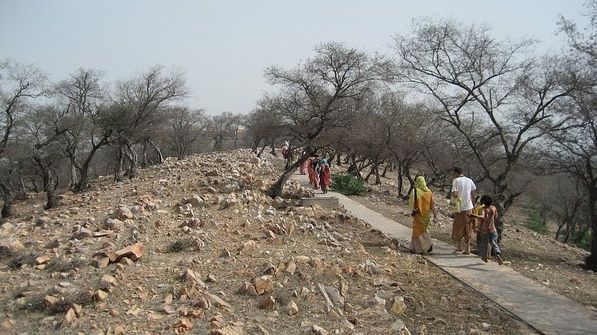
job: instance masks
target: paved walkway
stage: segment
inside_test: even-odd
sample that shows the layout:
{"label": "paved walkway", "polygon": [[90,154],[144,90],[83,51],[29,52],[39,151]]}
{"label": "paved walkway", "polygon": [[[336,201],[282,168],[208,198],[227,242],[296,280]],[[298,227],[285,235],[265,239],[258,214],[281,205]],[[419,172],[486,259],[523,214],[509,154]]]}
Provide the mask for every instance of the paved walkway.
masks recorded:
{"label": "paved walkway", "polygon": [[[547,288],[520,274],[507,266],[500,266],[493,262],[485,263],[475,256],[471,256],[454,253],[455,248],[451,245],[434,239],[434,250],[432,255],[425,256],[426,259],[512,313],[540,332],[546,334],[586,335],[597,334],[597,313]],[[319,192],[316,197],[337,197],[340,204],[344,206],[350,214],[369,223],[373,227],[379,230],[389,237],[397,239],[407,246],[410,244],[411,229],[384,216],[339,193],[329,192],[325,195]],[[307,176],[295,175],[292,177],[300,181],[303,185],[308,186]]]}

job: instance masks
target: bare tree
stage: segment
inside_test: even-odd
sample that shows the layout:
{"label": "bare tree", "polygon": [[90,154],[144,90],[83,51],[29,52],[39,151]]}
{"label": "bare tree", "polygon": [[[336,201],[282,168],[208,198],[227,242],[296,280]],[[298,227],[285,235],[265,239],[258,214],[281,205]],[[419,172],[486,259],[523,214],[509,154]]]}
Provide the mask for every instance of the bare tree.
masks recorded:
{"label": "bare tree", "polygon": [[577,73],[580,79],[581,87],[574,92],[574,98],[569,104],[562,106],[562,112],[565,116],[568,127],[551,134],[552,145],[546,151],[546,156],[552,167],[570,175],[582,185],[587,196],[586,202],[591,229],[591,254],[586,259],[586,265],[588,269],[597,270],[597,51],[597,1],[587,2],[589,25],[582,31],[577,28],[575,24],[563,18],[560,22],[561,29],[568,35],[571,48],[570,63],[577,67]]}
{"label": "bare tree", "polygon": [[[33,65],[23,65],[10,60],[6,60],[0,63],[0,113],[0,160],[3,162],[2,167],[10,170],[11,158],[7,156],[7,152],[14,141],[15,129],[18,124],[20,119],[26,111],[30,100],[40,96],[43,92],[43,85],[46,78],[37,67]],[[1,214],[2,218],[11,216],[12,192],[8,178],[11,174],[6,171],[2,171],[0,179],[0,193],[2,194],[3,204]]]}
{"label": "bare tree", "polygon": [[27,122],[27,126],[32,142],[31,147],[33,160],[37,166],[39,175],[43,182],[43,189],[47,197],[46,209],[57,207],[59,204],[59,200],[57,192],[58,186],[60,181],[58,177],[59,164],[64,155],[60,154],[64,152],[60,141],[67,131],[73,127],[72,120],[67,117],[68,109],[61,110],[53,106],[43,106],[28,115]]}
{"label": "bare tree", "polygon": [[193,110],[183,107],[175,107],[170,109],[168,118],[169,124],[168,129],[167,142],[174,152],[179,160],[184,158],[189,152],[190,148],[198,139],[201,134],[205,129],[207,121],[202,109]]}
{"label": "bare tree", "polygon": [[356,110],[360,107],[360,100],[373,82],[382,78],[386,72],[382,71],[383,61],[378,58],[372,58],[362,52],[338,43],[326,43],[315,48],[315,56],[291,71],[273,67],[269,68],[266,72],[267,79],[274,85],[279,85],[282,89],[278,95],[266,97],[265,104],[280,114],[285,125],[286,132],[292,135],[292,140],[305,148],[305,154],[287,169],[282,174],[269,190],[270,196],[275,197],[281,195],[283,186],[293,172],[312,154],[319,148],[324,147],[330,144],[319,142],[324,134],[333,129],[345,127],[351,122]]}
{"label": "bare tree", "polygon": [[266,148],[268,143],[274,142],[283,136],[283,120],[281,115],[279,114],[267,104],[267,100],[262,100],[257,108],[246,117],[244,125],[251,142],[251,147],[254,153],[259,157],[261,157],[261,155]]}
{"label": "bare tree", "polygon": [[212,116],[207,124],[206,130],[213,143],[213,151],[220,151],[225,149],[225,142],[230,139],[235,140],[241,120],[239,115],[236,115],[229,112],[225,112],[221,114]]}
{"label": "bare tree", "polygon": [[412,85],[427,95],[436,106],[436,112],[443,122],[456,129],[469,148],[483,173],[483,178],[490,182],[501,212],[505,212],[524,190],[515,186],[511,179],[512,173],[518,165],[520,158],[530,143],[563,126],[565,122],[557,116],[555,105],[575,89],[574,81],[565,63],[558,59],[536,59],[529,54],[532,42],[527,40],[517,43],[500,42],[491,37],[488,28],[481,26],[466,27],[452,22],[436,22],[423,20],[415,23],[411,36],[396,37],[396,48],[399,58],[399,70],[397,74],[402,82]]}
{"label": "bare tree", "polygon": [[99,149],[109,144],[109,139],[113,131],[103,123],[106,106],[106,94],[100,85],[101,74],[97,71],[81,68],[71,74],[69,79],[63,80],[55,86],[54,91],[58,98],[59,103],[65,105],[68,110],[66,117],[71,118],[70,127],[66,131],[63,137],[65,143],[64,150],[71,163],[71,186],[74,191],[79,192],[86,189],[90,180],[89,171],[93,158]]}
{"label": "bare tree", "polygon": [[113,116],[113,120],[117,120],[114,133],[118,145],[121,158],[117,171],[116,179],[120,179],[125,157],[128,163],[127,175],[131,177],[136,175],[136,171],[138,164],[138,155],[133,146],[141,141],[156,146],[151,140],[151,130],[162,121],[165,111],[164,107],[169,103],[180,99],[186,96],[188,92],[182,74],[176,72],[166,75],[162,66],[156,66],[139,76],[120,83],[118,89],[118,101],[121,107],[114,110],[123,114]]}

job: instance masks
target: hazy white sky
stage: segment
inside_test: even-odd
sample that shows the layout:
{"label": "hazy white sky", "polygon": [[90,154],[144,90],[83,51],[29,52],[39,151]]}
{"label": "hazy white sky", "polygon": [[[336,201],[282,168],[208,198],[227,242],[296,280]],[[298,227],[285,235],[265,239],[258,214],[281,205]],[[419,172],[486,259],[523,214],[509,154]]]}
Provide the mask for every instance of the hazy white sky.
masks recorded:
{"label": "hazy white sky", "polygon": [[190,106],[204,108],[213,115],[225,111],[245,113],[254,108],[256,100],[269,88],[263,77],[263,70],[270,65],[292,66],[311,55],[314,46],[322,42],[337,41],[369,51],[391,52],[389,47],[393,35],[407,32],[412,19],[421,16],[452,18],[465,23],[486,23],[498,38],[534,37],[540,40],[544,51],[558,51],[563,44],[561,36],[556,36],[558,14],[576,20],[583,12],[583,0],[368,0],[288,0],[186,1],[80,0],[0,0],[0,60],[9,57],[19,62],[36,63],[55,80],[62,79],[79,67],[95,68],[104,71],[106,80],[111,81],[127,78],[156,64],[184,71],[192,95],[187,101]]}

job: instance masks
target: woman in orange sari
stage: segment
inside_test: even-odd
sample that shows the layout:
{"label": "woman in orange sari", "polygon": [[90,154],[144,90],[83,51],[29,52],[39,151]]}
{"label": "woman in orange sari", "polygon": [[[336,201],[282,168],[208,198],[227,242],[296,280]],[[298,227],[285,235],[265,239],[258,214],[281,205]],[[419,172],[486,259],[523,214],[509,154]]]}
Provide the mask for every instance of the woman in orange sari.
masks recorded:
{"label": "woman in orange sari", "polygon": [[433,219],[436,220],[437,214],[434,205],[433,194],[426,184],[425,178],[422,175],[415,178],[415,187],[411,193],[409,205],[413,210],[413,219],[411,245],[412,252],[417,253],[425,253],[433,251],[432,241],[428,231],[429,224],[431,223],[431,215],[433,212]]}

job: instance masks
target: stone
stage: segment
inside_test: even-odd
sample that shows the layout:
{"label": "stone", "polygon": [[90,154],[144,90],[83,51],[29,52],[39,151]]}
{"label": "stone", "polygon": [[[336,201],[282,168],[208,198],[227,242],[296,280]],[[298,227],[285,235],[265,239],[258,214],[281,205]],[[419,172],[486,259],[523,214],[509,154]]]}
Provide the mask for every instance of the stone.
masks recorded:
{"label": "stone", "polygon": [[108,218],[104,223],[103,227],[111,231],[113,230],[116,231],[120,230],[120,228],[124,226],[124,224],[121,220],[112,218]]}
{"label": "stone", "polygon": [[114,327],[113,334],[114,335],[122,335],[126,333],[126,332],[124,328],[122,325],[117,325]]}
{"label": "stone", "polygon": [[407,307],[402,296],[395,296],[392,300],[390,307],[387,311],[396,316],[403,314]]}
{"label": "stone", "polygon": [[63,300],[61,298],[49,295],[46,295],[44,298],[43,303],[46,308],[51,309]]}
{"label": "stone", "polygon": [[92,233],[92,237],[102,237],[110,235],[114,233],[114,231],[112,230],[100,230],[102,231],[97,231]]}
{"label": "stone", "polygon": [[220,257],[223,258],[229,258],[231,257],[231,253],[228,249],[224,249],[220,254]]}
{"label": "stone", "polygon": [[391,328],[396,334],[401,335],[408,335],[412,334],[410,332],[403,321],[402,320],[398,318],[392,323]]}
{"label": "stone", "polygon": [[176,314],[176,310],[171,306],[167,304],[165,305],[164,305],[162,309],[163,309],[163,311],[167,314]]}
{"label": "stone", "polygon": [[126,315],[130,315],[137,316],[143,311],[142,309],[136,306],[135,306],[131,308],[126,312]]}
{"label": "stone", "polygon": [[296,262],[294,260],[290,260],[292,261],[289,261],[287,266],[286,267],[285,272],[286,272],[291,275],[295,275],[294,274],[296,270]]}
{"label": "stone", "polygon": [[209,334],[212,335],[243,335],[244,331],[243,332],[244,324],[240,322],[235,322],[219,329],[212,330]]}
{"label": "stone", "polygon": [[312,334],[317,335],[329,335],[329,332],[323,328],[318,326],[314,324],[313,325],[311,329]]}
{"label": "stone", "polygon": [[259,302],[258,307],[260,309],[274,309],[275,307],[276,302],[275,298],[271,296],[268,296]]}
{"label": "stone", "polygon": [[40,256],[35,259],[37,265],[45,264],[51,260],[51,257],[50,257],[46,255],[42,255],[44,256]]}
{"label": "stone", "polygon": [[93,296],[94,299],[98,301],[102,301],[106,299],[107,299],[108,295],[109,294],[105,291],[101,290],[96,290]]}
{"label": "stone", "polygon": [[194,207],[198,207],[204,204],[204,200],[198,195],[192,195],[192,196],[185,198],[182,199],[181,203],[184,204],[190,204]]}
{"label": "stone", "polygon": [[164,302],[165,304],[169,304],[173,301],[173,297],[171,293],[167,294],[164,298]]}
{"label": "stone", "polygon": [[82,239],[92,237],[92,231],[84,227],[80,227],[75,233],[73,236],[73,238],[81,240]]}
{"label": "stone", "polygon": [[292,316],[298,313],[298,307],[294,301],[292,300],[290,300],[290,301],[286,307],[286,311],[288,315]]}
{"label": "stone", "polygon": [[138,242],[117,251],[116,252],[116,260],[120,260],[121,258],[126,257],[134,261],[138,260],[139,258],[143,256],[144,251],[142,243]]}
{"label": "stone", "polygon": [[254,279],[254,284],[257,294],[259,294],[259,295],[273,291],[273,283],[272,279],[268,276],[262,276]]}
{"label": "stone", "polygon": [[344,297],[340,294],[339,290],[334,287],[329,286],[325,286],[325,290],[328,296],[333,303],[341,305],[344,305]]}
{"label": "stone", "polygon": [[104,275],[103,275],[100,281],[101,281],[101,283],[110,287],[113,286],[117,286],[117,282],[116,278],[110,275],[106,274]]}
{"label": "stone", "polygon": [[491,329],[491,324],[485,322],[484,321],[481,325],[484,331],[489,331],[490,327]]}
{"label": "stone", "polygon": [[347,297],[348,293],[348,283],[346,280],[342,279],[340,279],[339,286],[339,292],[341,296],[346,297]]}
{"label": "stone", "polygon": [[7,331],[12,329],[16,325],[16,321],[13,319],[6,319],[0,324],[0,328],[1,330],[5,330]]}
{"label": "stone", "polygon": [[191,302],[194,307],[205,309],[209,309],[211,306],[210,300],[209,300],[205,297],[199,297]]}
{"label": "stone", "polygon": [[219,307],[229,310],[233,309],[231,308],[233,307],[221,298],[216,295],[210,294],[211,293],[206,293],[207,298],[210,300],[211,304],[217,307]]}
{"label": "stone", "polygon": [[134,263],[130,258],[126,257],[122,257],[119,261],[118,263],[121,265],[125,265],[127,266],[134,265]]}
{"label": "stone", "polygon": [[73,308],[69,308],[69,309],[65,315],[63,320],[61,323],[61,327],[65,327],[71,325],[77,317],[77,315],[74,309]]}
{"label": "stone", "polygon": [[189,319],[185,318],[179,318],[173,326],[176,332],[181,333],[189,331],[193,328],[193,324]]}
{"label": "stone", "polygon": [[191,218],[183,221],[183,223],[179,226],[182,227],[187,227],[195,229],[195,228],[199,228],[204,226],[203,222],[197,218]]}
{"label": "stone", "polygon": [[121,205],[116,209],[115,214],[115,218],[121,220],[133,219],[134,217],[134,215],[129,207],[124,205]]}
{"label": "stone", "polygon": [[110,262],[110,259],[107,257],[100,257],[102,258],[94,259],[92,263],[94,267],[99,268],[106,268]]}
{"label": "stone", "polygon": [[195,272],[190,269],[188,267],[183,275],[183,277],[188,281],[197,284],[198,286],[202,288],[206,288],[207,286],[199,277],[198,275],[194,273]]}
{"label": "stone", "polygon": [[82,314],[83,307],[81,305],[73,303],[71,306],[71,307],[74,311],[77,317],[80,317]]}
{"label": "stone", "polygon": [[2,252],[9,253],[18,251],[23,250],[25,249],[24,245],[17,239],[13,238],[8,238],[4,239],[0,239],[0,252]]}

